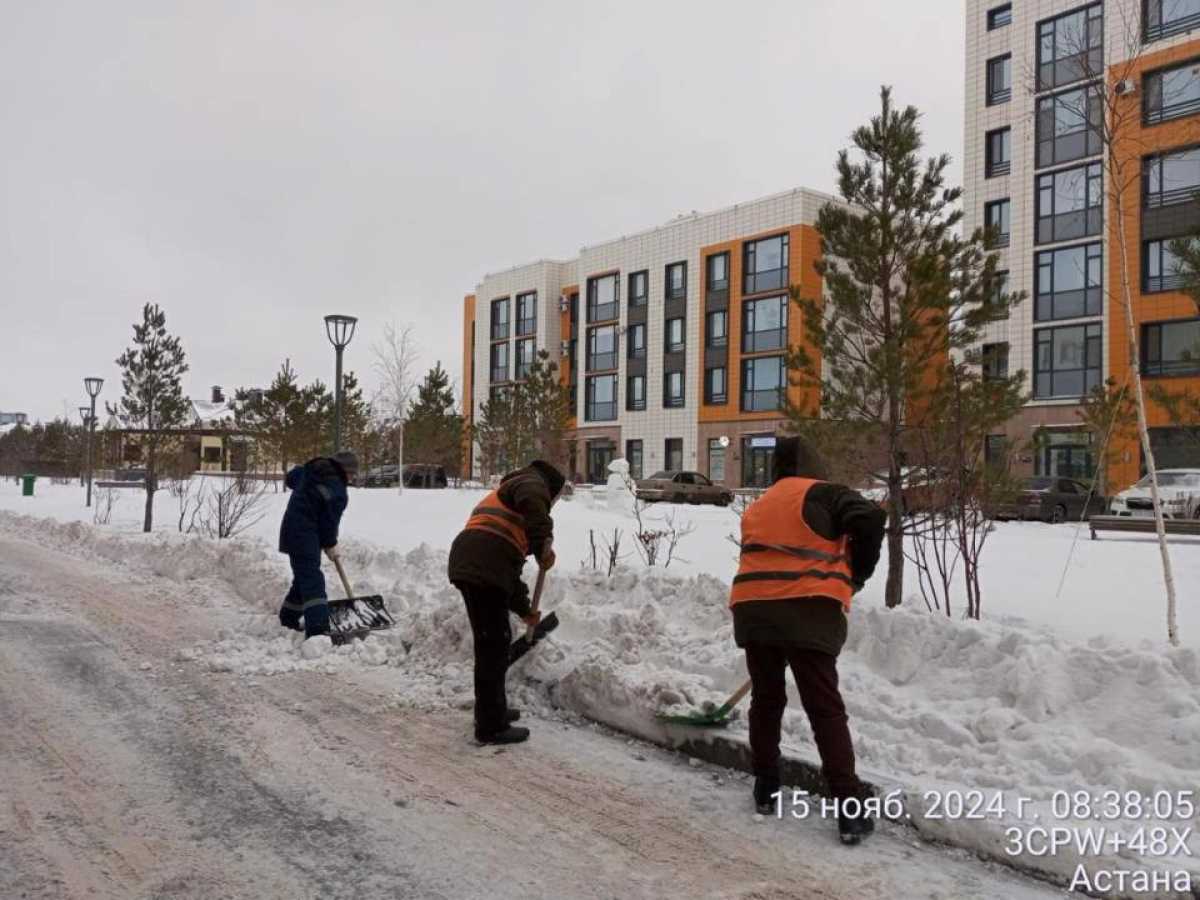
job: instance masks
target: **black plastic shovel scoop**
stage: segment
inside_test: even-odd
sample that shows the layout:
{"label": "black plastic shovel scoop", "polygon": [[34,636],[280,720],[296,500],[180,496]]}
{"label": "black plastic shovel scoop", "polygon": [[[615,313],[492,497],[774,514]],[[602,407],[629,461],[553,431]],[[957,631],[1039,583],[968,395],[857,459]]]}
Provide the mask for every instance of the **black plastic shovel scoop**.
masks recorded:
{"label": "black plastic shovel scoop", "polygon": [[[558,627],[559,622],[555,612],[551,612],[538,622],[536,626],[528,627],[525,634],[515,640],[510,646],[510,665],[520,659],[536,644],[548,634]],[[531,604],[531,612],[538,611],[545,580],[546,570],[539,569]]]}

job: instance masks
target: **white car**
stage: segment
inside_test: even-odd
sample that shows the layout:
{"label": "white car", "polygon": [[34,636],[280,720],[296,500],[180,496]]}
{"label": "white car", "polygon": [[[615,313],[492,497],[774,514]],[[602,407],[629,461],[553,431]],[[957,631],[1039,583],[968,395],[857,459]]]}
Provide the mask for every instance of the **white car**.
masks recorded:
{"label": "white car", "polygon": [[[1200,519],[1200,469],[1164,469],[1158,471],[1159,496],[1163,506],[1163,518],[1182,519]],[[1112,514],[1120,516],[1153,517],[1150,481],[1148,474],[1131,487],[1117,494],[1112,501]]]}

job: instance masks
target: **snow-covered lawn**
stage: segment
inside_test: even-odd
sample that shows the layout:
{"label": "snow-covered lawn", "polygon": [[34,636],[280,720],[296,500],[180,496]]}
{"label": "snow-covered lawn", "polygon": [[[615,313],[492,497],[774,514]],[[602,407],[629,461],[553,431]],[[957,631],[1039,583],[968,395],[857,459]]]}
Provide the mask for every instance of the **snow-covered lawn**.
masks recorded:
{"label": "snow-covered lawn", "polygon": [[[912,790],[1002,790],[1046,805],[1054,791],[1199,791],[1200,776],[1200,540],[1172,540],[1183,647],[1168,649],[1157,544],[1147,538],[1089,540],[1086,528],[1013,523],[998,525],[983,560],[984,619],[979,623],[927,612],[910,577],[910,598],[900,611],[882,608],[883,571],[857,598],[840,667],[859,758],[865,768]],[[333,673],[364,666],[397,666],[397,692],[414,706],[470,705],[470,631],[457,594],[445,580],[445,550],[481,494],[477,491],[353,491],[343,527],[343,548],[355,589],[385,594],[401,620],[397,632],[309,659],[275,626],[272,615],[286,586],[287,568],[273,544],[284,495],[270,495],[267,514],[249,535],[223,543],[175,534],[169,495],[157,497],[158,534],[139,535],[142,493],[128,490],[108,526],[63,525],[5,516],[5,527],[23,527],[70,552],[94,554],[200,586],[247,615],[248,635],[231,635],[185,650],[188,658],[220,670],[262,675],[309,667]],[[693,525],[669,570],[647,570],[632,553],[632,517],[581,497],[555,507],[558,566],[549,579],[542,607],[559,611],[561,629],[518,666],[514,688],[522,703],[582,712],[650,737],[660,731],[653,714],[721,700],[745,678],[726,607],[728,581],[735,568],[735,513],[714,508],[654,508]],[[90,521],[78,487],[38,484],[35,498],[23,498],[12,482],[0,485],[0,510],[62,522]],[[923,822],[925,832],[1003,856],[1003,821]],[[609,535],[621,529],[631,557],[613,577],[580,568],[590,554],[588,531]],[[797,702],[785,714],[785,741],[798,754],[814,756],[808,726]],[[1075,857],[1063,851],[1055,858],[1025,861],[1069,877]],[[1192,859],[1175,858],[1159,862],[1200,871]]]}

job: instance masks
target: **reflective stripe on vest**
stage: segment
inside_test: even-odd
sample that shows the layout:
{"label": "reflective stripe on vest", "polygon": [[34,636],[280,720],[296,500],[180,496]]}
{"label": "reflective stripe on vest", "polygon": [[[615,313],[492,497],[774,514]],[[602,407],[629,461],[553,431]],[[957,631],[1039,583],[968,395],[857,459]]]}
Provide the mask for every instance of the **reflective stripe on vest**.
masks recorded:
{"label": "reflective stripe on vest", "polygon": [[501,501],[498,491],[494,490],[479,504],[474,509],[465,526],[466,530],[477,530],[486,531],[503,538],[513,544],[523,557],[529,555],[529,543],[525,528],[524,517],[510,509]]}
{"label": "reflective stripe on vest", "polygon": [[824,596],[838,600],[848,612],[853,592],[853,582],[845,537],[831,541],[814,532],[802,515],[808,491],[819,482],[811,479],[782,478],[747,509],[742,518],[742,541],[739,568],[731,587],[730,606],[747,601]]}

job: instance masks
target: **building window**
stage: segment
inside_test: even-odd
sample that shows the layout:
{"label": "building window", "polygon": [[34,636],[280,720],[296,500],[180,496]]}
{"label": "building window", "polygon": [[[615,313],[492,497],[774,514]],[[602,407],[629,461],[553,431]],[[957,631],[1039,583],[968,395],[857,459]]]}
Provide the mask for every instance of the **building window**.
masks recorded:
{"label": "building window", "polygon": [[646,326],[643,322],[628,326],[627,335],[628,357],[632,359],[644,358],[646,355]]}
{"label": "building window", "polygon": [[667,438],[665,442],[664,458],[665,466],[665,470],[673,472],[682,471],[683,467],[683,442],[682,438]]}
{"label": "building window", "polygon": [[1144,21],[1144,37],[1147,42],[1190,31],[1200,26],[1200,0],[1145,0]]}
{"label": "building window", "polygon": [[1076,239],[1101,233],[1103,198],[1101,164],[1097,163],[1038,176],[1036,198],[1036,244]]}
{"label": "building window", "polygon": [[1008,102],[1011,98],[1011,53],[988,60],[986,72],[986,105],[991,106]]}
{"label": "building window", "polygon": [[1146,324],[1142,326],[1142,373],[1148,376],[1200,375],[1200,318],[1187,320]]}
{"label": "building window", "polygon": [[1200,112],[1200,61],[1192,60],[1181,65],[1147,74],[1144,79],[1143,113],[1145,124],[1151,125],[1191,115]]}
{"label": "building window", "polygon": [[644,375],[629,375],[627,379],[627,411],[641,411],[646,409],[646,379]]}
{"label": "building window", "polygon": [[1100,126],[1103,120],[1102,98],[1097,86],[1089,86],[1038,99],[1035,119],[1036,167],[1041,168],[1074,161],[1099,154],[1102,148],[1102,136]]}
{"label": "building window", "polygon": [[745,359],[742,366],[742,411],[772,411],[782,409],[786,384],[784,360],[782,356]]}
{"label": "building window", "polygon": [[1011,128],[1005,127],[987,132],[986,136],[985,167],[985,177],[989,178],[1009,174],[1011,170]]}
{"label": "building window", "polygon": [[725,480],[725,447],[719,438],[715,438],[708,441],[708,477],[714,484],[722,484]]}
{"label": "building window", "polygon": [[715,405],[725,404],[727,401],[726,368],[722,366],[705,369],[705,403]]}
{"label": "building window", "polygon": [[1037,90],[1047,90],[1087,78],[1099,77],[1103,72],[1103,23],[1102,2],[1041,22],[1038,27],[1038,65]]}
{"label": "building window", "polygon": [[1143,205],[1147,208],[1159,208],[1194,201],[1200,191],[1200,148],[1192,148],[1146,158],[1143,165]]}
{"label": "building window", "polygon": [[617,334],[615,325],[606,325],[588,329],[587,340],[587,359],[586,364],[588,372],[616,369],[618,364],[617,359]]}
{"label": "building window", "polygon": [[490,381],[495,382],[503,382],[509,379],[509,344],[505,342],[492,344],[490,354],[490,366],[491,374]]}
{"label": "building window", "polygon": [[1009,285],[1009,270],[995,270],[990,291],[987,296],[985,303],[996,305],[1001,305],[1005,297],[1008,293]]}
{"label": "building window", "polygon": [[1011,228],[1011,205],[1009,199],[1004,199],[985,203],[984,212],[985,227],[988,232],[988,246],[993,248],[1006,247],[1010,244]]}
{"label": "building window", "polygon": [[743,293],[749,294],[786,287],[788,283],[789,251],[789,235],[786,233],[755,241],[746,242],[743,249],[744,263]]}
{"label": "building window", "polygon": [[781,349],[787,345],[787,296],[778,296],[756,300],[746,301],[743,306],[742,349],[743,353],[753,353]]}
{"label": "building window", "polygon": [[589,323],[614,320],[618,317],[618,278],[617,274],[613,274],[588,279],[587,319]]}
{"label": "building window", "polygon": [[1102,359],[1101,325],[1089,324],[1039,329],[1035,330],[1034,395],[1035,399],[1080,398],[1100,384]]}
{"label": "building window", "polygon": [[714,293],[727,291],[729,287],[729,256],[727,252],[709,255],[706,262],[707,267],[706,290],[710,293]]}
{"label": "building window", "polygon": [[516,341],[516,361],[515,380],[521,380],[528,377],[535,358],[535,340],[530,338]]}
{"label": "building window", "polygon": [[1002,380],[1008,377],[1008,367],[1009,345],[1005,343],[983,344],[981,353],[982,377],[984,381]]}
{"label": "building window", "polygon": [[663,405],[667,408],[681,408],[685,405],[684,396],[684,376],[682,372],[667,372],[664,376],[664,394]]}
{"label": "building window", "polygon": [[681,317],[666,319],[665,338],[665,348],[667,353],[681,351],[685,345],[684,319]]}
{"label": "building window", "polygon": [[1148,240],[1143,247],[1143,293],[1152,293],[1179,290],[1183,288],[1186,280],[1183,270],[1183,263],[1171,248],[1173,240]]}
{"label": "building window", "polygon": [[1012,4],[1008,3],[990,9],[987,14],[987,30],[992,31],[1010,25],[1012,20]]}
{"label": "building window", "polygon": [[502,298],[491,301],[491,337],[492,341],[509,338],[509,298]]}
{"label": "building window", "polygon": [[536,291],[517,295],[516,304],[517,319],[516,324],[516,334],[519,336],[536,334],[537,324]]}
{"label": "building window", "polygon": [[1006,435],[986,435],[984,447],[984,462],[989,468],[1002,470],[1008,468],[1008,441]]}
{"label": "building window", "polygon": [[648,298],[648,274],[647,270],[643,270],[629,274],[629,307],[633,308],[645,306]]}
{"label": "building window", "polygon": [[665,271],[665,295],[667,301],[686,299],[687,289],[687,265],[685,261],[667,265]]}
{"label": "building window", "polygon": [[614,373],[609,375],[591,376],[586,379],[585,398],[585,419],[590,422],[615,420],[617,416],[617,398],[616,394],[617,377]]}
{"label": "building window", "polygon": [[727,310],[709,312],[706,316],[706,347],[718,347],[727,345]]}
{"label": "building window", "polygon": [[1100,315],[1102,303],[1102,246],[1099,242],[1085,245],[1037,253],[1035,260],[1036,273],[1034,318],[1037,322]]}
{"label": "building window", "polygon": [[643,478],[643,440],[626,440],[626,453],[625,457],[629,467],[629,474],[632,479],[639,480]]}

